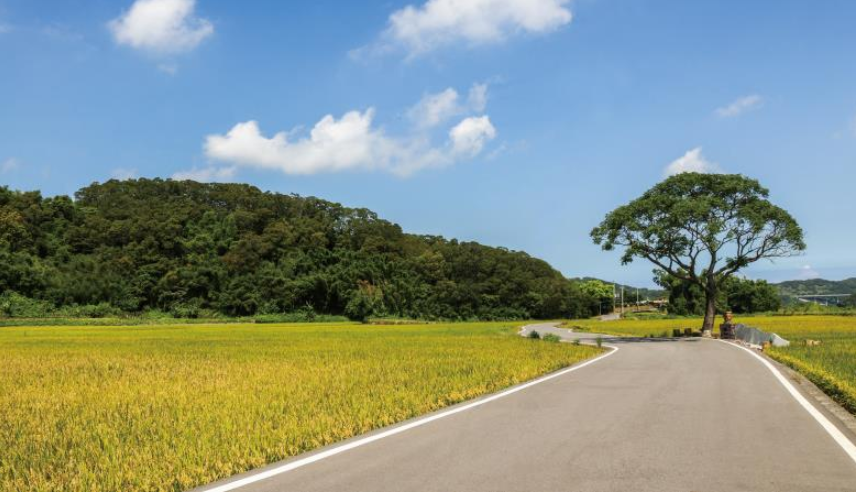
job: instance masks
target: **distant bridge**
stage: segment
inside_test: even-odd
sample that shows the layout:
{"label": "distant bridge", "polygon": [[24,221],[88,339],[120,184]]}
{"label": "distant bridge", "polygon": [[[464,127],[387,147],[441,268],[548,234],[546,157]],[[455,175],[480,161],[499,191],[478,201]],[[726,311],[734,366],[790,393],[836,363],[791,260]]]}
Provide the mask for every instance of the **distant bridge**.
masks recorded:
{"label": "distant bridge", "polygon": [[837,305],[841,304],[844,299],[851,297],[851,294],[827,294],[825,295],[796,295],[797,299],[801,302],[806,303],[810,302],[825,305],[833,304]]}

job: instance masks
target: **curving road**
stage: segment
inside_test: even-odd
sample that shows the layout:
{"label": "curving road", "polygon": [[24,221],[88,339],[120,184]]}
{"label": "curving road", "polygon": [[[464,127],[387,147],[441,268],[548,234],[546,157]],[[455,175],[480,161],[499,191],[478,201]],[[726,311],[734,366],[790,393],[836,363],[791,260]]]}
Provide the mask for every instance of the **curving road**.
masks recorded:
{"label": "curving road", "polygon": [[[784,387],[761,361],[734,345],[710,340],[653,341],[608,339],[619,351],[589,364],[478,405],[465,405],[435,414],[432,422],[412,421],[399,431],[383,430],[303,456],[199,489],[218,492],[329,491],[399,492],[404,491],[589,491],[707,492],[712,491],[856,491],[856,461]],[[536,325],[529,328],[558,334],[564,338],[594,338],[545,325]],[[856,440],[847,429],[839,430],[851,442]]]}

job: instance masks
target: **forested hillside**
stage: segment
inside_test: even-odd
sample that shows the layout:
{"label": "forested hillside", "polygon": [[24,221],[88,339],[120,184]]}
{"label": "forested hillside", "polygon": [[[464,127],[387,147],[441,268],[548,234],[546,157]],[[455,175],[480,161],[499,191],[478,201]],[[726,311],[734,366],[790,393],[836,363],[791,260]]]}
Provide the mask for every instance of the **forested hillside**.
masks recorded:
{"label": "forested hillside", "polygon": [[847,294],[856,294],[856,278],[851,278],[838,281],[820,279],[800,280],[787,281],[776,284],[780,292],[785,296],[812,295]]}
{"label": "forested hillside", "polygon": [[352,209],[320,199],[270,193],[242,184],[206,184],[184,181],[138,179],[94,184],[77,192],[74,199],[64,196],[45,198],[37,192],[19,192],[0,187],[0,315],[26,315],[21,312],[60,310],[90,314],[119,311],[133,314],[153,309],[189,317],[217,314],[238,316],[298,312],[343,314],[355,319],[376,316],[459,319],[586,317],[597,310],[597,302],[581,292],[576,282],[568,280],[545,262],[522,253],[439,237],[411,235],[366,209]]}

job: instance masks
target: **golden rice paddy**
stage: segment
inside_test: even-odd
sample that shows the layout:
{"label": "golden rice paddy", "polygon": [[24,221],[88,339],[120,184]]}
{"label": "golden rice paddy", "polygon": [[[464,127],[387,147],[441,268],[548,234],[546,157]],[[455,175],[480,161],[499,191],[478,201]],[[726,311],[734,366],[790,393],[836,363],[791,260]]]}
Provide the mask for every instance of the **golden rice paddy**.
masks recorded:
{"label": "golden rice paddy", "polygon": [[147,326],[139,327],[0,327],[0,491],[181,491],[518,383],[596,355],[599,349],[525,339],[515,336],[515,326],[507,323],[478,323],[393,326],[369,326],[348,324]]}

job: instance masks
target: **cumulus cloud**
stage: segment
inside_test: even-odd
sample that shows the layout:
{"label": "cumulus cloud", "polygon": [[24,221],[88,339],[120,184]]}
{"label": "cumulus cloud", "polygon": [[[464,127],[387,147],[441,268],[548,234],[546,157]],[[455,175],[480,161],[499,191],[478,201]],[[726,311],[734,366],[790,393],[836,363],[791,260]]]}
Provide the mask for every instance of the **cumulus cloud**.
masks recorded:
{"label": "cumulus cloud", "polygon": [[715,113],[721,118],[729,118],[738,116],[747,111],[760,107],[763,101],[762,97],[756,94],[741,97],[727,105],[716,109]]}
{"label": "cumulus cloud", "polygon": [[496,137],[496,131],[488,116],[482,116],[480,117],[470,117],[465,119],[451,129],[449,135],[452,147],[454,153],[460,155],[474,156],[480,153],[483,149],[485,144]]}
{"label": "cumulus cloud", "polygon": [[474,84],[469,91],[466,103],[462,102],[458,93],[455,89],[449,88],[438,93],[425,95],[419,102],[408,110],[408,117],[419,128],[431,128],[445,122],[451,118],[470,112],[482,113],[486,108],[487,102],[487,84]]}
{"label": "cumulus cloud", "polygon": [[719,165],[706,159],[702,154],[702,147],[697,147],[687,152],[681,157],[672,162],[665,168],[664,173],[666,177],[688,172],[703,173],[709,173],[713,174],[722,172]]}
{"label": "cumulus cloud", "polygon": [[412,119],[412,128],[403,135],[390,135],[374,123],[375,111],[372,107],[364,111],[350,111],[338,118],[326,114],[304,137],[283,131],[266,137],[257,122],[252,120],[236,124],[225,134],[215,134],[205,137],[204,154],[213,161],[228,165],[231,173],[241,167],[271,170],[297,175],[358,170],[381,170],[400,175],[408,175],[425,168],[446,166],[462,160],[471,159],[480,154],[488,142],[496,137],[497,132],[487,115],[465,117],[447,131],[444,143],[437,145],[432,137],[436,133],[433,129],[453,116],[465,112],[472,114],[469,104],[462,104],[456,91],[448,89],[437,94],[426,96],[408,112]]}
{"label": "cumulus cloud", "polygon": [[0,174],[5,174],[13,172],[20,168],[20,162],[15,158],[8,158],[0,164]]}
{"label": "cumulus cloud", "polygon": [[378,46],[384,51],[397,46],[402,47],[414,56],[442,47],[462,44],[479,45],[498,43],[517,33],[547,33],[571,22],[573,15],[567,6],[568,0],[429,0],[421,6],[410,5],[392,13]]}
{"label": "cumulus cloud", "polygon": [[285,132],[278,133],[269,138],[263,135],[256,121],[249,121],[235,125],[226,135],[211,135],[206,138],[205,152],[208,157],[215,160],[266,169],[277,169],[290,174],[309,174],[327,171],[335,171],[363,167],[386,166],[396,153],[395,145],[379,130],[372,127],[374,110],[370,108],[364,112],[352,111],[337,119],[331,115],[326,115],[313,127],[308,137],[291,142]]}
{"label": "cumulus cloud", "polygon": [[230,181],[234,176],[237,170],[234,166],[222,167],[217,167],[211,166],[209,167],[199,168],[195,167],[190,170],[177,172],[172,175],[172,179],[177,180],[191,180],[201,182],[221,182]]}
{"label": "cumulus cloud", "polygon": [[136,0],[130,9],[114,20],[110,21],[108,25],[117,43],[150,52],[162,54],[172,54],[190,51],[197,47],[202,41],[214,33],[214,28],[210,20],[194,17],[195,0]]}

